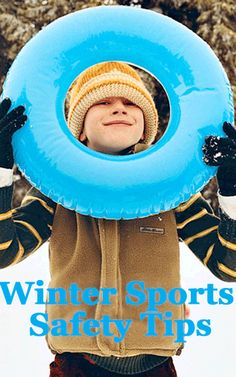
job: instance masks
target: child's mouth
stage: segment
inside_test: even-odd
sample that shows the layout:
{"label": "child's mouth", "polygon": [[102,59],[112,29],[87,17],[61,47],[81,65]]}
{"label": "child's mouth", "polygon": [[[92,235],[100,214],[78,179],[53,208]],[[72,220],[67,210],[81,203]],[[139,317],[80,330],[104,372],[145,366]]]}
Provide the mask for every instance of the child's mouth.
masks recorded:
{"label": "child's mouth", "polygon": [[122,120],[115,120],[110,122],[104,123],[104,126],[117,125],[127,126],[131,126],[132,124],[130,122]]}

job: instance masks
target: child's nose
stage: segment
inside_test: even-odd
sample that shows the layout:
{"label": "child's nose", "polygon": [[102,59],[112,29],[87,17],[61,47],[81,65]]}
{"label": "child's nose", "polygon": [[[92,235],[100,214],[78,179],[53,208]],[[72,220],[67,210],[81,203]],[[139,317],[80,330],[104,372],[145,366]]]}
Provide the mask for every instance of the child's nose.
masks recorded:
{"label": "child's nose", "polygon": [[121,113],[124,114],[127,114],[127,110],[126,107],[122,101],[117,101],[116,103],[115,101],[112,111],[113,114]]}
{"label": "child's nose", "polygon": [[126,109],[115,109],[111,112],[114,114],[117,114],[122,113],[123,114],[127,114],[127,113]]}

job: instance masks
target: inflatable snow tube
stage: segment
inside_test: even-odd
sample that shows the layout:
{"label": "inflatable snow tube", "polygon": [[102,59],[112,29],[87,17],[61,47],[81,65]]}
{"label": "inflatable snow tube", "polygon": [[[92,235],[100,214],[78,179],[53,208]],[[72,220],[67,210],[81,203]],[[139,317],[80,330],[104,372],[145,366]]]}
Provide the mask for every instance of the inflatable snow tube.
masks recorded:
{"label": "inflatable snow tube", "polygon": [[[24,46],[13,63],[5,81],[2,97],[11,97],[14,106],[22,104],[26,106],[27,122],[22,129],[16,132],[13,138],[13,144],[16,163],[30,182],[53,200],[72,210],[99,218],[116,219],[129,219],[147,216],[174,208],[200,190],[214,174],[216,169],[206,166],[202,160],[202,146],[206,135],[213,134],[223,135],[222,126],[224,121],[233,122],[233,101],[229,82],[222,66],[210,47],[200,38],[183,25],[165,16],[149,10],[124,6],[101,6],[75,12],[60,18],[45,27]],[[161,140],[146,150],[135,155],[123,156],[107,155],[91,150],[74,138],[67,126],[64,113],[64,105],[66,94],[71,84],[80,73],[87,68],[103,61],[121,61],[132,64],[145,70],[155,77],[163,86],[168,96],[170,107],[170,118],[167,130]]]}

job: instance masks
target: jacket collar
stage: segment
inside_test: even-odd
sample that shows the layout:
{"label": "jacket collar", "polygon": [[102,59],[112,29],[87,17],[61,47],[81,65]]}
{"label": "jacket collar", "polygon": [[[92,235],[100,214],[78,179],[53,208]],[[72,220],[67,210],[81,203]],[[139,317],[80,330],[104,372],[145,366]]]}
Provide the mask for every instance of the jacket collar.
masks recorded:
{"label": "jacket collar", "polygon": [[120,154],[121,155],[128,155],[138,153],[145,150],[150,147],[150,145],[141,143],[137,143],[137,144],[131,146],[123,150]]}

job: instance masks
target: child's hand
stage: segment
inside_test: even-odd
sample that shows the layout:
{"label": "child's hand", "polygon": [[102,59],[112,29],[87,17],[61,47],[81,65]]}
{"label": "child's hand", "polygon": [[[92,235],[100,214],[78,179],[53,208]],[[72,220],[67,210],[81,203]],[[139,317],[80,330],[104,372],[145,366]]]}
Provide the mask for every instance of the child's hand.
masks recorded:
{"label": "child's hand", "polygon": [[204,154],[203,160],[207,165],[214,166],[219,166],[217,173],[217,178],[219,189],[221,194],[225,196],[232,196],[236,195],[236,130],[229,122],[224,122],[223,127],[224,132],[226,133],[227,137],[209,136],[205,139],[205,144],[202,149]]}
{"label": "child's hand", "polygon": [[15,108],[8,113],[11,106],[11,101],[9,98],[5,98],[0,104],[0,167],[11,169],[13,167],[14,163],[13,155],[13,151],[11,143],[12,137],[15,131],[22,127],[27,119],[27,116],[22,113],[26,110],[23,106],[19,106]]}
{"label": "child's hand", "polygon": [[205,140],[205,144],[202,149],[204,154],[203,160],[207,165],[216,166],[224,165],[225,166],[231,166],[236,167],[236,130],[230,123],[224,122],[223,127],[224,131],[228,137],[208,136]]}

